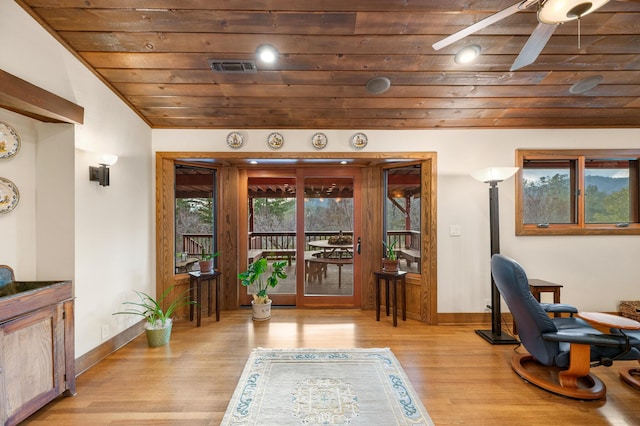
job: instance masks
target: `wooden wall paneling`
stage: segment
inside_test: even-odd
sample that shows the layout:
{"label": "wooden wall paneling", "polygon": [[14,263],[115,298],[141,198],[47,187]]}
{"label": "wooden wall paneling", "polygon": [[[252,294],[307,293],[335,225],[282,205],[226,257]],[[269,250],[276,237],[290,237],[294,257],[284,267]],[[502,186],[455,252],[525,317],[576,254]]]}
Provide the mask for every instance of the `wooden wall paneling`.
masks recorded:
{"label": "wooden wall paneling", "polygon": [[158,152],[156,155],[156,294],[161,295],[170,286],[175,284],[174,275],[174,240],[173,236],[175,232],[174,213],[174,196],[173,192],[174,184],[174,163],[172,158],[167,158]]}
{"label": "wooden wall paneling", "polygon": [[421,320],[429,324],[437,324],[437,257],[436,253],[437,237],[437,196],[436,192],[437,184],[437,175],[436,164],[437,154],[432,153],[427,160],[422,162],[422,199],[428,204],[422,208],[422,229],[423,229],[421,269],[422,273],[422,286],[423,292],[421,296],[423,310],[421,313]]}
{"label": "wooden wall paneling", "polygon": [[218,171],[218,217],[217,232],[218,250],[221,251],[219,267],[222,273],[221,280],[221,310],[239,308],[239,283],[237,276],[239,269],[239,258],[244,257],[241,253],[246,253],[246,243],[243,249],[239,243],[240,235],[248,235],[239,233],[239,217],[246,217],[241,214],[240,209],[246,210],[246,200],[243,196],[246,192],[241,191],[240,173],[237,167],[220,167]]}
{"label": "wooden wall paneling", "polygon": [[422,305],[422,295],[423,291],[422,284],[421,280],[415,280],[407,279],[406,287],[407,307],[407,317],[418,320],[422,320],[422,312],[426,309]]}
{"label": "wooden wall paneling", "polygon": [[382,230],[382,165],[393,159],[423,161],[423,196],[428,201],[423,213],[423,274],[410,276],[407,281],[413,293],[409,296],[419,302],[414,306],[409,304],[408,316],[433,324],[437,323],[436,216],[436,196],[435,153],[326,153],[308,153],[302,154],[278,152],[259,153],[243,152],[224,153],[192,152],[157,153],[156,201],[157,267],[158,291],[162,291],[169,284],[188,285],[187,274],[173,275],[173,264],[173,161],[188,158],[214,158],[219,167],[220,199],[219,211],[221,220],[218,224],[219,250],[231,252],[220,259],[223,276],[221,309],[237,309],[242,291],[236,279],[238,271],[247,265],[243,255],[246,251],[246,224],[237,221],[239,217],[246,217],[246,204],[243,200],[246,193],[246,179],[242,178],[244,172],[237,167],[247,158],[351,158],[362,165],[362,243],[361,248],[362,276],[361,309],[374,309],[374,282],[373,271],[380,269]]}
{"label": "wooden wall paneling", "polygon": [[[637,128],[640,122],[637,99],[640,95],[637,40],[640,33],[640,8],[637,1],[613,1],[584,20],[581,29],[582,48],[576,46],[576,25],[560,25],[536,62],[514,73],[507,72],[533,30],[533,10],[515,14],[467,40],[482,45],[484,52],[474,63],[461,68],[451,59],[459,47],[454,44],[436,52],[430,44],[513,4],[507,0],[485,1],[456,0],[424,2],[355,0],[312,2],[284,0],[248,4],[238,1],[214,2],[203,0],[171,3],[171,8],[149,8],[148,1],[14,0],[153,128],[268,128],[330,129],[535,128]],[[281,53],[277,64],[270,66],[257,65],[259,72],[232,75],[211,72],[207,59],[251,60],[265,33]],[[374,98],[362,89],[363,82],[382,74],[394,82],[388,92]],[[589,91],[588,96],[573,96],[569,87],[594,73],[603,77],[603,83]],[[175,104],[159,110],[157,104],[165,102]]]}
{"label": "wooden wall paneling", "polygon": [[362,213],[361,258],[362,284],[361,291],[361,307],[364,309],[375,309],[375,280],[372,272],[380,268],[380,260],[382,257],[382,251],[380,241],[382,241],[382,190],[381,186],[382,178],[382,169],[378,167],[362,168],[362,186],[361,184]]}

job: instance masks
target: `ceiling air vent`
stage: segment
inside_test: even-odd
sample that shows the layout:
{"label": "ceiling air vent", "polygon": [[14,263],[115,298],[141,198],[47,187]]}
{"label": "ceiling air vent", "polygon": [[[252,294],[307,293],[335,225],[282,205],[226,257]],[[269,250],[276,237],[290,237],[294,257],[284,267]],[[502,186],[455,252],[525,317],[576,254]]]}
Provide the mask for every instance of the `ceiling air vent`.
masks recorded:
{"label": "ceiling air vent", "polygon": [[235,73],[255,73],[257,70],[255,61],[251,60],[240,60],[236,61],[232,60],[215,60],[213,59],[208,61],[211,68],[214,72]]}

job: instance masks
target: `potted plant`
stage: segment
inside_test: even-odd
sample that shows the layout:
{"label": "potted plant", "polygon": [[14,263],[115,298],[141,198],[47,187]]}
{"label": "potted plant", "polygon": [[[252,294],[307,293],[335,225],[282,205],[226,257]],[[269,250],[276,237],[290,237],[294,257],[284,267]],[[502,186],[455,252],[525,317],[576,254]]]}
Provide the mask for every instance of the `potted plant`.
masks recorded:
{"label": "potted plant", "polygon": [[177,308],[187,305],[196,303],[191,301],[187,290],[171,302],[166,309],[163,309],[163,303],[174,287],[168,287],[157,301],[147,293],[134,290],[140,300],[133,302],[123,302],[123,304],[132,306],[124,311],[120,311],[113,314],[114,315],[128,314],[141,316],[146,319],[145,328],[148,344],[151,347],[163,346],[169,342],[172,326],[172,315]]}
{"label": "potted plant", "polygon": [[213,259],[218,256],[219,256],[220,252],[219,251],[215,253],[211,254],[210,253],[206,253],[203,247],[201,255],[201,259],[199,262],[200,271],[203,273],[210,272],[213,270],[213,263],[214,263]]}
{"label": "potted plant", "polygon": [[266,258],[261,258],[250,264],[247,270],[237,275],[242,285],[246,287],[254,285],[256,291],[253,295],[252,305],[253,313],[253,319],[257,321],[268,320],[271,316],[271,305],[272,301],[267,294],[268,289],[276,287],[280,279],[286,279],[287,275],[285,271],[287,261],[279,261],[273,262],[271,266],[272,270],[268,276],[269,266]]}
{"label": "potted plant", "polygon": [[397,254],[395,249],[396,243],[397,245],[398,240],[396,240],[388,244],[383,241],[383,245],[385,249],[384,256],[382,260],[382,266],[384,271],[390,272],[394,272],[398,271],[399,267],[399,261],[397,258]]}

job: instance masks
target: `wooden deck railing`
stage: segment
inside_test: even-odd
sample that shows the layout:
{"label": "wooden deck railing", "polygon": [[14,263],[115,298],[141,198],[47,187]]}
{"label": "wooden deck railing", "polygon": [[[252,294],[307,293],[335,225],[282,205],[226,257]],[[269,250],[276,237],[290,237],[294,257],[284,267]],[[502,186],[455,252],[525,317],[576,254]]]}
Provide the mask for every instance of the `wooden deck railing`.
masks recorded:
{"label": "wooden deck railing", "polygon": [[[261,249],[267,251],[271,249],[275,250],[290,249],[296,249],[296,232],[254,232],[249,234],[249,249]],[[311,231],[305,233],[305,242],[327,239],[332,236],[336,236],[340,234],[340,231]],[[348,236],[352,236],[352,232],[348,231],[343,231],[342,234]],[[310,246],[306,245],[305,251],[314,250]]]}
{"label": "wooden deck railing", "polygon": [[[249,249],[260,249],[265,251],[274,250],[291,250],[296,248],[296,232],[254,232],[249,234]],[[200,257],[204,247],[205,253],[212,253],[213,249],[212,247],[213,239],[211,234],[183,234],[182,239],[182,250],[177,250],[187,253],[189,257]],[[397,241],[396,247],[398,250],[405,249],[419,250],[421,235],[419,231],[405,230],[393,230],[388,232],[388,238],[387,245]],[[305,242],[328,239],[329,237],[339,235],[340,231],[311,231],[305,233]],[[344,236],[353,236],[352,231],[341,231]],[[313,250],[314,249],[306,244],[305,251]]]}
{"label": "wooden deck railing", "polygon": [[182,234],[182,250],[176,250],[179,252],[186,252],[189,257],[201,257],[204,248],[204,252],[209,254],[213,253],[213,238],[211,234]]}

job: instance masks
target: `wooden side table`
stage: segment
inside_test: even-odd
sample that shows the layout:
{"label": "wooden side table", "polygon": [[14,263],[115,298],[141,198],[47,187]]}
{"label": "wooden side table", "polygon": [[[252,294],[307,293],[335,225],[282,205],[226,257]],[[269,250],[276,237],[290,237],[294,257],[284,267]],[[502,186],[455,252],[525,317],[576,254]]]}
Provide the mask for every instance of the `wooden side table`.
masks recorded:
{"label": "wooden side table", "polygon": [[389,288],[391,283],[393,290],[393,327],[397,326],[397,305],[398,282],[400,282],[401,287],[402,311],[402,320],[406,322],[406,271],[386,272],[388,271],[374,271],[376,278],[375,300],[376,308],[376,321],[380,321],[380,284],[383,279],[385,283],[386,315],[389,316]]}
{"label": "wooden side table", "polygon": [[[553,293],[553,303],[560,303],[560,291],[563,286],[559,284],[553,283],[538,279],[529,279],[529,287],[531,292],[535,299],[539,302],[541,301],[540,293],[547,292]],[[554,317],[560,317],[561,313],[558,312],[554,313]]]}
{"label": "wooden side table", "polygon": [[[211,281],[215,279],[215,303],[216,321],[220,320],[219,296],[220,292],[220,282],[219,278],[222,272],[217,271],[205,272],[195,271],[193,272],[189,272],[190,280],[190,296],[191,300],[196,302],[197,319],[196,326],[200,328],[201,322],[202,300],[202,287],[203,281],[208,287],[208,301],[207,312],[208,316],[211,316],[212,294]],[[194,304],[190,304],[190,321],[193,321],[194,313]]]}

